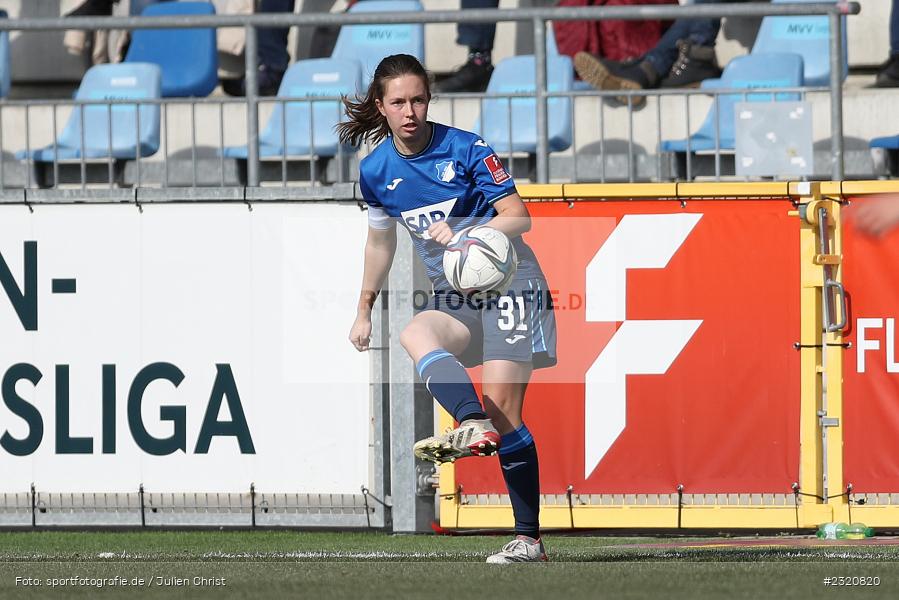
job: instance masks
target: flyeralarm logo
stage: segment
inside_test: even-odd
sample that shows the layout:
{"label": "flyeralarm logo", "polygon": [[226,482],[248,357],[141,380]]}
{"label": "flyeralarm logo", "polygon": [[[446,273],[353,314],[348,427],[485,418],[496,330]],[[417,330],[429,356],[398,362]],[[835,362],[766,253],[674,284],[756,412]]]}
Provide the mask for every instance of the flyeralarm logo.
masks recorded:
{"label": "flyeralarm logo", "polygon": [[662,215],[626,215],[588,264],[586,275],[586,320],[596,322],[621,322],[620,327],[587,372],[585,379],[585,479],[589,476],[626,426],[626,375],[665,374],[701,325],[702,320],[628,320],[626,313],[626,282],[628,269],[664,269],[701,218],[702,214],[667,214]]}

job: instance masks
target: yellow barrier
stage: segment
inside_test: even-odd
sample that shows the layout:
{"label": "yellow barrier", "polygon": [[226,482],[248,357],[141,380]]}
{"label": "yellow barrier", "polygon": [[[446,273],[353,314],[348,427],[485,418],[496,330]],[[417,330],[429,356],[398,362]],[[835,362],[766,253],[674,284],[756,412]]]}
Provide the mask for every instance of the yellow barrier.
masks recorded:
{"label": "yellow barrier", "polygon": [[[726,528],[775,529],[810,528],[829,521],[848,521],[850,509],[843,482],[842,373],[842,332],[823,332],[823,280],[827,268],[831,278],[842,282],[841,202],[845,197],[899,192],[899,181],[848,181],[838,182],[579,184],[520,185],[520,196],[530,201],[552,200],[557,201],[645,199],[711,199],[734,200],[790,197],[805,212],[793,211],[800,223],[801,290],[800,363],[801,367],[800,430],[800,496],[793,494],[732,494],[681,499],[675,495],[636,495],[615,497],[543,496],[541,526],[555,528]],[[439,509],[441,526],[448,528],[482,528],[511,527],[514,523],[508,499],[501,496],[466,497],[457,489],[453,464],[439,467]],[[851,507],[851,518],[875,527],[899,526],[899,505]],[[823,209],[828,216],[825,230],[832,239],[829,252],[821,252],[817,209]],[[818,411],[825,407],[832,426],[822,427]],[[452,426],[452,418],[442,411],[439,429]],[[826,389],[826,407],[821,406]]]}

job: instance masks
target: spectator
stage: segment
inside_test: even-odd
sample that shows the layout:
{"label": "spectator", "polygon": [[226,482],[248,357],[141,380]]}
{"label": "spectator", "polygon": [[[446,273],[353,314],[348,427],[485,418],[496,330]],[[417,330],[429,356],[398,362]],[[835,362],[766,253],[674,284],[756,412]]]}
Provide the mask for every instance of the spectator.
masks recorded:
{"label": "spectator", "polygon": [[[559,53],[574,58],[578,52],[586,52],[617,61],[626,61],[642,56],[654,47],[671,24],[671,21],[651,20],[601,20],[599,21],[554,21],[552,25],[553,32]],[[601,4],[606,6],[640,4],[677,4],[677,0],[559,0],[558,7],[584,7]]]}
{"label": "spectator", "polygon": [[[436,85],[437,90],[444,93],[455,92],[480,92],[485,90],[493,70],[492,55],[496,27],[496,23],[460,23],[457,27],[457,43],[468,47],[468,60],[448,78]],[[605,21],[587,34],[597,46],[596,34],[601,28],[604,35],[610,32],[604,27],[611,24],[612,30],[619,30],[621,34],[613,40],[602,40],[603,49],[646,44],[643,40],[635,40],[635,30],[640,31],[639,36],[650,35],[646,29],[658,31],[662,25],[657,21],[619,22]],[[555,3],[564,6],[652,4],[673,3],[677,0],[562,0]],[[583,29],[585,24],[580,22],[559,22],[554,24],[558,32],[556,36],[560,52],[567,53],[562,46],[567,43],[571,47],[571,34],[574,33],[576,38],[582,38],[572,27]],[[461,10],[498,8],[498,0],[461,0]]]}
{"label": "spectator", "polygon": [[65,15],[66,17],[81,16],[111,16],[113,9],[113,5],[118,3],[118,0],[82,0],[74,9]]}
{"label": "spectator", "polygon": [[[598,89],[607,90],[629,90],[652,89],[660,87],[688,87],[698,85],[702,80],[721,76],[721,70],[717,63],[714,46],[720,27],[720,19],[678,19],[665,33],[656,46],[637,60],[624,62],[613,61],[583,52],[576,54],[574,62],[575,68],[581,78]],[[695,4],[717,3],[728,0],[695,0]],[[634,106],[644,103],[644,97],[633,97]]]}
{"label": "spectator", "polygon": [[[109,50],[110,31],[106,30],[87,31],[75,30],[69,30],[64,34],[63,43],[70,54],[81,55],[90,48],[92,64],[97,64],[121,61],[126,53],[127,46],[130,40],[130,32],[126,31],[118,33],[117,37],[111,38],[115,41],[111,57]],[[83,0],[74,9],[64,16],[69,17],[112,16],[114,5],[119,3],[119,0]],[[148,5],[160,2],[169,2],[174,0],[130,0],[129,11],[131,15],[139,15]]]}
{"label": "spectator", "polygon": [[876,75],[876,86],[881,87],[899,87],[899,0],[892,0],[890,23],[890,56],[888,60]]}
{"label": "spectator", "polygon": [[[64,34],[63,43],[68,52],[75,55],[81,55],[90,50],[92,64],[106,63],[110,61],[108,46],[108,38],[109,32],[105,30],[90,31],[76,30],[69,30]],[[112,16],[113,6],[119,0],[84,0],[64,16],[69,17]]]}
{"label": "spectator", "polygon": [[[495,37],[496,23],[458,23],[457,28],[457,36],[456,43],[468,47],[468,57],[466,62],[447,79],[437,84],[437,91],[445,93],[458,92],[480,92],[485,91],[493,70],[492,61],[492,51]],[[498,8],[499,0],[461,0],[461,10]]]}
{"label": "spectator", "polygon": [[[289,63],[289,57],[287,46],[289,27],[281,28],[260,28],[257,35],[258,47],[258,61],[257,84],[259,95],[268,96],[276,95]],[[293,13],[295,0],[259,0],[257,12],[262,13]],[[223,80],[223,90],[228,94],[234,96],[244,96],[246,88],[244,78]]]}

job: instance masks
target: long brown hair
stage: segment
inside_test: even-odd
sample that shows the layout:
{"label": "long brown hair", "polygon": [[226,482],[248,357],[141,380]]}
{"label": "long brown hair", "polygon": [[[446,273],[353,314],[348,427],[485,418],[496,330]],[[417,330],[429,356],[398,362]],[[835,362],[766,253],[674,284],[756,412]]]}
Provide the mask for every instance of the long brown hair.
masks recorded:
{"label": "long brown hair", "polygon": [[386,118],[379,112],[375,100],[383,100],[386,84],[388,80],[410,74],[418,76],[423,80],[429,100],[431,98],[429,77],[425,69],[415,57],[407,54],[398,54],[384,57],[375,70],[374,75],[364,98],[352,100],[347,97],[343,99],[346,114],[349,120],[336,125],[338,135],[342,143],[347,143],[354,146],[367,139],[376,144],[390,133]]}

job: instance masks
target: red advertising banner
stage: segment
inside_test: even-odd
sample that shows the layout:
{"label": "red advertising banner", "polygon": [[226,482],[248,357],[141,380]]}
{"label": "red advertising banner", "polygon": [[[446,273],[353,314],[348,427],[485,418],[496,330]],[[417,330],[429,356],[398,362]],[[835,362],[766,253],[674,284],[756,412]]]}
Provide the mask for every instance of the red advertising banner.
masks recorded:
{"label": "red advertising banner", "polygon": [[853,491],[860,493],[899,493],[899,462],[896,458],[897,441],[899,437],[899,363],[897,359],[896,326],[899,317],[899,228],[879,231],[876,224],[865,218],[859,223],[858,215],[882,202],[899,203],[899,198],[864,197],[851,199],[851,206],[846,210],[843,231],[843,281],[848,297],[850,329],[844,334],[844,341],[852,344],[844,353],[843,372],[843,422],[844,483],[853,485]]}
{"label": "red advertising banner", "polygon": [[[541,261],[556,304],[559,365],[535,372],[527,394],[524,419],[538,444],[542,492],[563,495],[571,484],[576,494],[672,494],[680,484],[686,493],[790,493],[799,471],[800,357],[793,344],[799,340],[800,308],[799,222],[788,199],[769,200],[690,201],[683,207],[679,201],[561,202],[529,204],[534,226],[525,237]],[[466,460],[456,465],[456,481],[467,494],[505,493],[501,475],[493,460]]]}

